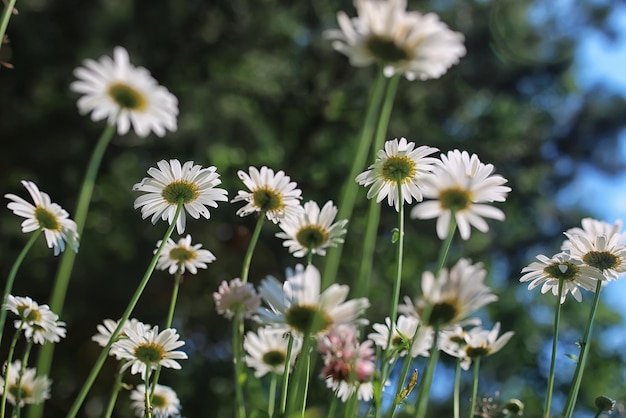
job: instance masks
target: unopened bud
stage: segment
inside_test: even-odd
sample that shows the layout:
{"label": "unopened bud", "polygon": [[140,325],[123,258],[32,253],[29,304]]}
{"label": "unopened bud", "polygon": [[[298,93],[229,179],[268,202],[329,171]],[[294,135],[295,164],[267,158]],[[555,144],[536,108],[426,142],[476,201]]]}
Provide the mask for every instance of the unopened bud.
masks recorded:
{"label": "unopened bud", "polygon": [[512,415],[523,416],[524,406],[523,402],[517,399],[511,399],[506,402],[504,406],[503,413],[507,414],[508,415]]}
{"label": "unopened bud", "polygon": [[606,396],[598,396],[595,400],[595,405],[598,411],[602,412],[603,411],[607,412],[613,410],[615,405],[615,400],[612,399]]}

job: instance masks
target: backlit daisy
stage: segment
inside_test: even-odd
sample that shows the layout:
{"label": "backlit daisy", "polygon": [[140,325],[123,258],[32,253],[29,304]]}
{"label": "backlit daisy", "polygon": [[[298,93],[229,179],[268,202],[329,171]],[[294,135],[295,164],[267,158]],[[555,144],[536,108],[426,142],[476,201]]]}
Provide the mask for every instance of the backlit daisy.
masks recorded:
{"label": "backlit daisy", "polygon": [[409,80],[419,79],[423,80],[440,77],[466,53],[463,34],[451,31],[434,13],[423,15],[417,12],[406,12],[406,0],[355,0],[358,17],[350,19],[345,12],[338,12],[339,29],[325,31],[325,36],[332,41],[333,48],[348,57],[352,65],[360,67],[378,63],[382,65],[386,76],[390,77],[396,74],[402,74]]}
{"label": "backlit daisy", "polygon": [[20,318],[14,322],[15,329],[21,329],[25,337],[37,344],[43,344],[47,342],[58,342],[66,336],[65,322],[58,321],[58,315],[51,311],[48,305],[40,305],[34,301],[29,297],[16,297],[12,295],[8,295],[4,308],[16,314]]}
{"label": "backlit daisy", "polygon": [[261,297],[256,292],[254,286],[250,283],[244,283],[238,278],[234,278],[229,282],[223,281],[220,285],[217,292],[213,293],[217,313],[228,319],[232,319],[237,312],[240,312],[244,318],[250,318],[257,311],[261,304]]}
{"label": "backlit daisy", "polygon": [[187,354],[182,351],[175,350],[185,344],[184,341],[179,341],[179,336],[175,329],[169,328],[159,332],[158,327],[148,328],[141,323],[138,323],[125,329],[126,338],[122,338],[113,344],[112,348],[120,359],[127,360],[123,367],[124,370],[130,367],[132,375],[140,373],[143,377],[147,369],[154,370],[159,366],[176,369],[181,369],[180,364],[175,360],[187,359]]}
{"label": "backlit daisy", "polygon": [[6,198],[12,200],[7,206],[16,215],[26,218],[21,224],[22,232],[27,233],[35,231],[39,229],[43,230],[49,248],[53,248],[55,256],[64,251],[66,242],[73,251],[78,251],[79,244],[79,240],[76,223],[69,218],[69,214],[61,207],[57,203],[52,203],[49,195],[40,191],[34,183],[29,181],[21,181],[22,185],[26,188],[34,202],[34,205],[28,202],[20,197],[13,194],[5,194]]}
{"label": "backlit daisy", "polygon": [[[164,417],[163,418],[176,416],[180,413],[181,407],[179,399],[175,391],[167,386],[157,384],[154,388],[151,400],[151,408],[152,406],[154,416]],[[134,390],[130,393],[131,406],[135,411],[136,416],[140,417],[144,417],[145,407],[145,402],[146,390],[145,385],[137,385]]]}
{"label": "backlit daisy", "polygon": [[612,225],[604,222],[587,218],[583,220],[583,229],[575,228],[569,230],[564,234],[569,238],[562,244],[562,250],[566,251],[571,257],[582,260],[586,265],[594,267],[603,272],[606,279],[613,280],[618,278],[622,273],[626,272],[626,246],[624,243],[624,234],[620,232],[621,226],[621,220]]}
{"label": "backlit daisy", "polygon": [[480,327],[475,327],[466,332],[464,336],[464,341],[457,345],[457,351],[452,350],[447,352],[456,357],[461,359],[461,366],[464,370],[468,370],[473,360],[491,355],[501,350],[512,337],[515,333],[510,331],[503,334],[498,337],[500,330],[500,324],[498,321],[491,330],[487,330]]}
{"label": "backlit daisy", "polygon": [[[159,257],[157,264],[157,268],[163,270],[168,270],[169,274],[174,274],[180,270],[183,274],[187,269],[191,274],[196,274],[198,268],[207,269],[207,263],[212,263],[216,258],[209,250],[201,249],[202,244],[191,245],[191,235],[188,234],[185,238],[180,238],[177,243],[170,238],[165,245],[162,252]],[[157,241],[157,248],[154,252],[156,253],[159,246],[161,245],[162,241]]]}
{"label": "backlit daisy", "polygon": [[536,257],[539,261],[534,262],[522,269],[522,273],[526,273],[520,278],[520,282],[530,282],[527,289],[531,290],[542,284],[541,292],[546,294],[549,290],[556,296],[558,296],[559,281],[563,280],[563,289],[560,303],[564,303],[568,292],[579,302],[583,301],[580,288],[591,291],[596,291],[597,281],[605,279],[601,271],[595,268],[584,264],[581,260],[573,258],[568,253],[559,253],[550,258],[543,255],[537,255]]}
{"label": "backlit daisy", "polygon": [[[385,320],[385,324],[376,323],[372,326],[375,332],[368,335],[368,338],[384,350],[386,350],[389,342],[389,330],[392,329],[391,344],[395,353],[401,356],[405,356],[410,349],[411,357],[416,357],[421,356],[425,357],[429,356],[429,351],[433,343],[433,330],[429,327],[418,327],[419,323],[419,319],[414,316],[399,315],[397,323],[392,325],[389,316]],[[415,338],[416,329],[419,335]],[[390,357],[390,362],[394,359]]]}
{"label": "backlit daisy", "polygon": [[137,135],[143,137],[147,136],[151,131],[160,137],[164,136],[167,130],[174,132],[177,128],[178,102],[175,96],[157,83],[148,70],[142,67],[136,67],[130,63],[127,51],[121,47],[116,47],[113,52],[113,59],[107,56],[103,56],[97,61],[90,59],[84,61],[84,66],[75,69],[74,74],[78,80],[73,82],[70,86],[70,90],[83,95],[76,103],[81,114],[91,113],[92,121],[107,119],[108,125],[117,125],[117,131],[119,135],[124,135],[130,130],[131,125]]}
{"label": "backlit daisy", "polygon": [[[278,329],[270,327],[260,328],[255,332],[249,331],[245,336],[243,346],[246,353],[245,361],[249,368],[253,368],[255,377],[261,377],[268,373],[283,375],[287,357],[289,338],[283,329]],[[290,367],[294,364],[297,357],[300,352],[302,343],[300,338],[295,337],[292,347],[291,356],[289,362]]]}
{"label": "backlit daisy", "polygon": [[[106,347],[110,340],[120,321],[115,321],[111,319],[105,319],[102,324],[98,324],[96,328],[98,332],[90,339],[102,347]],[[126,329],[130,327],[135,327],[139,322],[136,318],[131,318],[126,322],[117,336],[116,341],[122,338],[126,338]],[[115,351],[113,346],[109,352],[109,355],[114,356],[119,360],[120,358],[116,350]],[[144,323],[143,325],[145,329],[150,329],[153,327]]]}
{"label": "backlit daisy", "polygon": [[309,253],[325,255],[325,249],[344,242],[343,237],[346,232],[345,226],[348,220],[341,220],[333,223],[337,213],[337,208],[333,205],[332,201],[328,201],[321,210],[316,202],[310,201],[304,204],[304,208],[298,215],[282,219],[279,225],[283,232],[277,233],[276,236],[285,240],[283,246],[288,247],[290,252],[296,257],[303,257]]}
{"label": "backlit daisy", "polygon": [[309,265],[305,268],[301,265],[297,265],[294,273],[288,271],[287,280],[282,284],[275,278],[270,276],[262,281],[259,292],[269,308],[260,307],[258,311],[258,319],[263,323],[290,329],[300,334],[323,335],[328,332],[333,325],[341,324],[368,323],[365,319],[358,318],[369,305],[368,298],[359,298],[346,301],[349,291],[349,286],[334,283],[324,291],[320,293],[321,280],[319,271],[313,265]]}
{"label": "backlit daisy", "polygon": [[257,212],[264,213],[271,222],[277,223],[284,217],[297,214],[299,210],[299,202],[301,198],[301,190],[296,188],[298,184],[290,181],[290,177],[285,175],[282,170],[275,173],[272,169],[264,166],[259,169],[252,167],[249,168],[249,173],[239,170],[237,174],[249,191],[240,190],[232,202],[244,201],[248,203],[237,211],[237,215],[244,217],[252,213]]}
{"label": "backlit daisy", "polygon": [[432,175],[427,177],[422,185],[423,194],[425,198],[437,199],[418,204],[411,211],[411,218],[426,219],[437,218],[437,233],[440,239],[445,239],[449,231],[452,216],[454,216],[462,239],[469,239],[472,225],[482,232],[487,232],[490,228],[483,218],[489,218],[503,221],[505,216],[501,210],[485,203],[505,201],[507,194],[511,189],[503,184],[508,181],[501,176],[492,174],[494,169],[494,165],[481,163],[475,154],[470,155],[465,151],[452,150],[447,155],[441,155],[441,161],[434,169]]}
{"label": "backlit daisy", "polygon": [[459,324],[475,323],[475,320],[467,320],[468,315],[499,298],[484,283],[486,276],[486,272],[481,263],[473,264],[467,259],[460,259],[450,270],[442,269],[437,279],[430,270],[423,273],[421,282],[422,288],[422,296],[415,303],[409,298],[405,297],[405,303],[400,305],[398,311],[404,314],[420,317],[426,305],[432,305],[432,310],[427,324],[443,329]]}
{"label": "backlit daisy", "polygon": [[[36,368],[26,368],[20,380],[20,372],[22,365],[21,360],[16,360],[7,367],[6,374],[6,379],[8,383],[7,393],[6,397],[8,402],[15,406],[17,405],[17,398],[19,395],[19,406],[20,408],[27,404],[40,404],[45,400],[50,398],[50,392],[51,380],[44,376],[36,377]],[[0,376],[0,393],[2,395],[5,381],[3,376]]]}
{"label": "backlit daisy", "polygon": [[217,207],[217,201],[227,201],[227,193],[225,189],[216,188],[221,182],[214,166],[203,168],[192,161],[185,162],[182,166],[178,160],[174,159],[169,161],[162,160],[157,163],[158,168],[151,167],[148,171],[149,177],[134,185],[133,190],[146,193],[136,199],[134,203],[134,209],[141,208],[143,220],[150,216],[153,224],[160,218],[170,224],[173,222],[178,204],[183,204],[184,208],[178,217],[176,225],[179,234],[183,234],[186,223],[186,211],[192,218],[197,219],[201,216],[209,220],[210,214],[208,207]]}
{"label": "backlit daisy", "polygon": [[385,142],[383,150],[379,150],[376,161],[367,170],[356,177],[356,181],[365,187],[372,185],[367,194],[368,200],[375,196],[378,203],[386,197],[389,205],[399,210],[399,203],[398,184],[401,185],[403,200],[410,204],[414,198],[418,203],[422,198],[421,184],[425,176],[432,171],[434,165],[438,160],[427,156],[435,153],[439,149],[427,146],[422,146],[415,148],[415,143],[409,142],[404,138],[396,139]]}

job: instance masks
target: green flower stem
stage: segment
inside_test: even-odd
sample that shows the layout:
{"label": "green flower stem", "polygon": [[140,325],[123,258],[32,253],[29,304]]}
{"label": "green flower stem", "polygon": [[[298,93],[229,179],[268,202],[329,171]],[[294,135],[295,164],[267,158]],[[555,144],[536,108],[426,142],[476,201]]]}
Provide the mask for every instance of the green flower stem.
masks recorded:
{"label": "green flower stem", "polygon": [[310,332],[306,332],[303,337],[302,347],[294,368],[294,382],[288,398],[287,412],[287,416],[297,411],[301,411],[302,405],[307,403],[304,395],[304,386],[308,385],[308,380],[306,380],[305,371],[308,367],[310,354],[311,354],[311,340],[312,338]]}
{"label": "green flower stem", "polygon": [[111,418],[116,402],[117,398],[122,387],[123,372],[121,370],[122,362],[120,362],[118,370],[115,375],[115,379],[112,391],[107,408],[102,418]]}
{"label": "green flower stem", "polygon": [[456,364],[455,375],[453,402],[454,402],[453,407],[454,418],[460,418],[460,391],[461,369],[461,359],[457,358]]}
{"label": "green flower stem", "polygon": [[440,250],[437,265],[434,273],[436,279],[440,272],[445,265],[456,229],[457,225],[455,216],[454,211],[451,216],[450,224],[448,234]]}
{"label": "green flower stem", "polygon": [[156,266],[158,259],[162,252],[176,225],[176,222],[184,204],[180,203],[177,207],[174,217],[164,236],[147,269],[116,328],[113,332],[106,346],[102,351],[75,400],[66,418],[75,418],[89,391],[101,369],[107,357],[112,344],[116,340],[124,325],[129,318],[145,288]]}
{"label": "green flower stem", "polygon": [[[396,323],[402,276],[403,255],[404,237],[404,205],[401,185],[398,181],[398,196],[399,200],[398,223],[397,257],[396,274],[394,284],[391,315],[391,321],[392,325]],[[388,350],[391,344],[391,338],[392,332],[389,333]]]}
{"label": "green flower stem", "polygon": [[425,417],[428,404],[431,385],[434,374],[434,370],[436,366],[440,352],[437,348],[439,330],[439,326],[434,326],[434,332],[433,343],[427,367],[426,368],[421,382],[419,386],[418,400],[416,406],[416,418],[421,418]]}
{"label": "green flower stem", "polygon": [[4,371],[4,382],[3,386],[2,397],[0,405],[0,418],[5,418],[6,405],[8,389],[8,378],[13,357],[15,351],[15,347],[18,339],[22,331],[24,324],[23,319],[20,325],[14,335],[10,346],[6,362],[6,367]]}
{"label": "green flower stem", "polygon": [[[93,191],[98,170],[105,152],[112,138],[115,131],[115,125],[107,125],[99,139],[89,161],[84,179],[82,184],[74,217],[77,227],[78,236],[82,238],[90,202]],[[50,307],[57,315],[61,316],[68,287],[76,255],[74,251],[66,250],[61,257],[54,285],[51,296]],[[41,349],[38,356],[37,369],[40,374],[49,375],[55,344],[46,344]],[[29,418],[43,417],[43,404],[32,405],[29,411]]]}
{"label": "green flower stem", "polygon": [[[375,245],[378,229],[380,217],[380,203],[377,203],[375,199],[371,199],[370,204],[361,259],[361,263],[355,289],[355,297],[367,296],[374,258]],[[389,82],[382,107],[380,117],[374,138],[374,145],[372,158],[375,159],[377,151],[383,147],[386,137],[389,122],[399,81],[400,76],[394,76]],[[357,184],[353,178],[353,184]]]}
{"label": "green flower stem", "polygon": [[[172,324],[179,290],[182,277],[182,265],[179,265],[179,268],[174,278],[174,285],[170,302],[167,319],[166,317],[165,329],[170,328]],[[152,381],[152,386],[150,392],[150,397],[152,400],[160,375],[161,369],[161,365],[159,364],[156,369]]]}
{"label": "green flower stem", "polygon": [[308,355],[305,357],[306,362],[306,366],[304,374],[305,374],[304,381],[303,398],[302,402],[301,413],[302,418],[305,418],[305,413],[306,409],[310,377],[311,361],[310,350]]}
{"label": "green flower stem", "polygon": [[581,354],[576,367],[563,415],[564,418],[571,418],[574,410],[580,386],[589,351],[590,343],[590,338],[595,317],[599,302],[599,298],[602,287],[602,281],[598,279],[594,297],[582,343]]}
{"label": "green flower stem", "polygon": [[337,396],[332,396],[332,399],[331,399],[329,408],[327,414],[327,418],[336,418],[336,411],[338,400]]}
{"label": "green flower stem", "polygon": [[242,270],[241,277],[242,282],[246,283],[248,280],[249,273],[252,257],[257,243],[259,238],[260,234],[266,215],[263,210],[259,215],[256,226],[251,239],[247,252],[244,259]]}
{"label": "green flower stem", "polygon": [[280,412],[281,416],[285,414],[286,411],[289,376],[291,361],[291,357],[293,348],[294,340],[293,334],[289,333],[289,338],[286,359],[284,367],[284,371],[282,380],[281,395],[281,399]]}
{"label": "green flower stem", "polygon": [[[364,168],[378,120],[379,110],[387,82],[385,77],[381,68],[369,96],[369,102],[356,151],[349,174],[344,184],[339,201],[339,205],[337,219],[350,219],[353,211],[359,186],[355,181],[356,177]],[[322,276],[322,289],[324,289],[334,282],[337,274],[341,257],[343,246],[339,245],[335,248],[330,250],[325,258],[324,272]]]}
{"label": "green flower stem", "polygon": [[145,403],[144,418],[152,418],[151,403],[151,397],[149,388],[150,386],[150,381],[149,376],[151,368],[151,364],[146,364],[145,377],[144,382],[145,380]]}
{"label": "green flower stem", "polygon": [[240,308],[233,319],[232,342],[232,346],[234,362],[235,384],[235,393],[237,418],[246,418],[246,413],[244,397],[244,388],[246,377],[246,373],[243,366],[242,349],[242,340],[244,324],[243,323],[243,315]]}
{"label": "green flower stem", "polygon": [[42,229],[39,229],[32,234],[24,247],[16,259],[11,269],[5,285],[2,301],[2,306],[0,309],[0,342],[1,342],[7,315],[7,310],[3,308],[4,304],[6,304],[8,296],[10,295],[17,273],[25,257],[38,237],[42,233]]}
{"label": "green flower stem", "polygon": [[313,256],[313,252],[311,251],[309,251],[307,255],[307,265],[311,265],[312,263]]}
{"label": "green flower stem", "polygon": [[3,42],[5,33],[8,26],[9,21],[14,9],[15,3],[16,5],[16,0],[8,0],[7,4],[6,4],[1,16],[0,21],[0,44]]}
{"label": "green flower stem", "polygon": [[272,372],[271,374],[270,381],[269,393],[268,410],[268,416],[271,417],[274,415],[276,396],[277,382],[278,378],[277,374]]}
{"label": "green flower stem", "polygon": [[[22,379],[26,369],[33,344],[33,340],[31,339],[27,341],[27,345],[23,356],[20,370],[18,378],[17,387],[20,388],[22,387]],[[21,413],[21,408],[20,406],[22,391],[18,390],[15,401],[16,405],[13,412],[13,417],[19,418]]]}
{"label": "green flower stem", "polygon": [[476,406],[476,402],[478,387],[479,376],[480,362],[480,357],[478,357],[473,360],[474,362],[473,385],[472,389],[472,393],[470,407],[468,417],[473,418],[474,416],[474,411]]}
{"label": "green flower stem", "polygon": [[558,293],[555,311],[553,337],[551,355],[551,361],[548,381],[544,412],[544,418],[550,418],[551,401],[554,383],[555,371],[556,356],[561,309],[561,300],[563,292],[564,283],[563,279],[559,279]]}
{"label": "green flower stem", "polygon": [[358,397],[357,392],[354,392],[349,398],[346,404],[346,406],[344,416],[345,417],[357,418],[358,416]]}

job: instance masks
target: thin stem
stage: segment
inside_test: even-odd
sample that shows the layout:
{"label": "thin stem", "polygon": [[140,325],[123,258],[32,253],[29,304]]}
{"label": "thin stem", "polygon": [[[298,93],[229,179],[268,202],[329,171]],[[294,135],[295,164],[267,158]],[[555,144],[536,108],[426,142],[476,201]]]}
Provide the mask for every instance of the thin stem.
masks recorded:
{"label": "thin stem", "polygon": [[[398,181],[398,197],[399,201],[398,222],[398,228],[399,234],[397,244],[397,256],[396,275],[394,283],[393,297],[392,301],[391,320],[392,324],[395,324],[397,317],[398,304],[399,300],[402,277],[403,254],[404,238],[404,205],[401,185]],[[388,342],[388,349],[390,345],[391,333],[390,334],[390,339]]]}
{"label": "thin stem", "polygon": [[268,407],[268,414],[270,418],[274,415],[276,396],[277,382],[278,378],[277,374],[272,372],[270,378],[269,396]]}
{"label": "thin stem", "polygon": [[428,364],[424,372],[424,375],[420,384],[418,398],[416,408],[416,418],[424,418],[428,405],[430,390],[435,369],[439,355],[439,351],[437,347],[439,332],[439,327],[435,325],[434,330],[433,343]]}
{"label": "thin stem", "polygon": [[[115,132],[115,125],[107,125],[99,139],[89,161],[79,195],[74,217],[77,227],[78,235],[82,238],[92,194],[94,189],[96,177],[104,154]],[[67,250],[62,253],[50,301],[50,307],[57,315],[61,316],[68,287],[76,255],[75,252]],[[48,375],[51,367],[55,344],[45,344],[41,349],[38,356],[37,369],[40,374]],[[29,418],[41,417],[43,413],[43,402],[42,404],[32,405],[29,410]]]}
{"label": "thin stem", "polygon": [[21,366],[18,377],[17,385],[16,385],[19,389],[16,396],[15,403],[15,407],[13,413],[13,417],[19,418],[21,413],[21,407],[20,407],[22,392],[22,380],[24,375],[31,351],[33,344],[33,340],[29,339],[23,356]]}
{"label": "thin stem", "polygon": [[291,361],[291,357],[293,348],[294,340],[293,334],[289,333],[289,337],[286,360],[285,362],[282,382],[281,393],[281,399],[280,414],[284,415],[286,411],[287,401],[287,394],[288,390],[289,376]]}
{"label": "thin stem", "polygon": [[6,366],[4,371],[5,375],[3,387],[2,398],[0,406],[0,418],[5,418],[6,405],[8,389],[10,368],[12,362],[16,344],[19,337],[22,331],[24,324],[24,320],[22,320],[19,326],[12,339],[7,358],[6,362]]}
{"label": "thin stem", "polygon": [[7,315],[7,310],[3,308],[7,301],[7,299],[11,292],[18,271],[25,257],[38,237],[42,233],[42,229],[39,229],[33,233],[16,259],[10,271],[6,282],[2,299],[2,307],[0,307],[0,343],[1,343]]}
{"label": "thin stem", "polygon": [[581,343],[581,354],[576,367],[572,383],[563,414],[564,418],[571,418],[574,410],[580,386],[589,351],[591,334],[596,312],[599,304],[599,298],[602,287],[602,281],[598,279],[594,297],[583,339]]}
{"label": "thin stem", "polygon": [[338,400],[337,396],[332,396],[332,398],[327,414],[327,418],[336,418],[335,412],[337,407],[338,401]]}
{"label": "thin stem", "polygon": [[452,241],[454,237],[457,225],[455,216],[454,211],[451,216],[450,224],[448,234],[440,249],[436,269],[434,274],[437,278],[441,270],[445,265],[448,256]]}
{"label": "thin stem", "polygon": [[247,282],[252,258],[256,245],[258,241],[263,224],[266,216],[264,211],[259,214],[256,226],[254,231],[244,259],[242,270],[241,277],[242,282]]}
{"label": "thin stem", "polygon": [[[359,274],[355,288],[355,297],[366,296],[373,265],[375,246],[380,217],[380,204],[373,199],[370,202],[360,266]],[[390,81],[387,87],[374,139],[374,145],[372,155],[375,160],[377,151],[383,147],[387,132],[394,101],[399,81],[400,76],[394,76]],[[356,181],[352,181],[356,186]]]}
{"label": "thin stem", "polygon": [[453,408],[454,418],[460,418],[460,391],[461,369],[461,359],[457,357],[455,373],[454,393],[453,397],[454,397],[453,403],[454,402]]}
{"label": "thin stem", "polygon": [[[364,169],[366,160],[370,149],[378,118],[379,110],[387,82],[385,77],[381,68],[370,92],[367,111],[350,171],[343,187],[339,201],[339,206],[337,219],[350,219],[353,211],[359,186],[355,181],[356,176]],[[322,290],[335,281],[343,249],[343,246],[340,245],[335,248],[330,250],[325,258],[324,274],[322,276]]]}
{"label": "thin stem", "polygon": [[301,410],[301,414],[302,418],[304,418],[306,409],[308,393],[309,385],[308,383],[310,378],[311,360],[311,356],[307,354],[306,359],[306,363],[304,383],[303,397]]}
{"label": "thin stem", "polygon": [[[172,323],[178,296],[180,285],[182,278],[182,265],[180,265],[175,275],[174,280],[174,285],[168,311],[168,315],[166,319],[165,326],[166,329],[171,327]],[[152,386],[150,392],[150,396],[152,400],[156,387],[158,383],[162,366],[159,364],[156,369],[153,378]]]}
{"label": "thin stem", "polygon": [[550,418],[551,401],[554,383],[555,373],[556,354],[557,350],[558,337],[561,309],[561,300],[563,292],[564,283],[563,279],[559,279],[558,294],[556,304],[554,320],[554,326],[552,346],[551,355],[551,359],[545,405],[544,412],[544,418]]}
{"label": "thin stem", "polygon": [[2,44],[10,18],[13,12],[15,4],[16,4],[16,0],[9,0],[5,6],[0,19],[0,44]]}
{"label": "thin stem", "polygon": [[476,406],[476,402],[478,387],[479,375],[480,361],[480,357],[478,357],[473,360],[474,362],[473,384],[472,389],[472,394],[469,412],[468,418],[474,418],[474,411]]}
{"label": "thin stem", "polygon": [[115,375],[115,379],[112,391],[107,408],[102,418],[110,418],[114,409],[116,402],[117,398],[122,387],[123,372],[121,370],[122,362],[120,362],[118,369]]}
{"label": "thin stem", "polygon": [[172,233],[183,206],[182,203],[177,206],[176,212],[170,225],[167,230],[161,243],[154,255],[147,269],[116,328],[113,332],[106,346],[102,351],[75,400],[66,418],[74,418],[77,414],[89,391],[101,369],[106,359],[112,345],[116,340],[124,325],[129,318],[145,288],[156,266],[159,257]]}
{"label": "thin stem", "polygon": [[150,386],[150,382],[149,375],[151,367],[151,365],[150,364],[146,364],[145,377],[145,401],[144,418],[152,418],[151,403],[151,397],[149,388]]}
{"label": "thin stem", "polygon": [[243,366],[242,351],[242,341],[241,337],[243,334],[243,316],[241,312],[237,312],[233,320],[232,341],[232,346],[234,362],[235,384],[236,409],[238,418],[246,418],[246,413],[244,397],[244,388],[246,376]]}
{"label": "thin stem", "polygon": [[302,347],[294,368],[294,381],[292,389],[290,393],[289,400],[287,407],[287,415],[295,412],[301,410],[301,405],[307,401],[303,396],[303,384],[307,386],[308,382],[303,375],[304,375],[310,355],[311,343],[311,336],[309,332],[306,332],[303,337]]}

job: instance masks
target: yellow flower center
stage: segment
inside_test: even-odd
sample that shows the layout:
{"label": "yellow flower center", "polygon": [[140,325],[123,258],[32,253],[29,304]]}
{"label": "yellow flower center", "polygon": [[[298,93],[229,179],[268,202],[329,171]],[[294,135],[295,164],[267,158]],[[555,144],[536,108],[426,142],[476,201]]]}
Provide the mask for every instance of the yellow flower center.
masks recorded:
{"label": "yellow flower center", "polygon": [[29,305],[18,305],[17,308],[20,317],[27,322],[32,323],[40,321],[42,317],[40,311],[36,309],[32,309]]}
{"label": "yellow flower center", "polygon": [[614,269],[620,265],[620,259],[609,251],[590,251],[583,256],[583,261],[588,265],[596,268],[602,271],[606,269]]}
{"label": "yellow flower center", "polygon": [[383,37],[373,36],[365,42],[365,48],[376,58],[381,61],[390,63],[407,60],[411,58],[410,54],[395,43],[393,39]]}
{"label": "yellow flower center", "polygon": [[416,175],[416,166],[414,161],[409,157],[402,155],[388,157],[382,167],[382,175],[385,180],[390,182],[401,183],[411,180]]}
{"label": "yellow flower center", "polygon": [[304,334],[308,332],[312,335],[314,335],[322,331],[329,329],[333,322],[326,312],[320,310],[318,306],[306,305],[294,305],[287,311],[285,316],[287,324],[294,329]]}
{"label": "yellow flower center", "polygon": [[61,231],[61,226],[55,214],[44,208],[38,205],[35,209],[35,217],[37,221],[41,228],[53,231]]}
{"label": "yellow flower center", "polygon": [[165,186],[161,194],[162,196],[169,204],[176,205],[180,203],[186,204],[192,202],[198,198],[199,194],[199,188],[195,183],[184,180],[176,180]]}
{"label": "yellow flower center", "polygon": [[196,258],[196,252],[188,249],[184,247],[176,247],[171,249],[169,253],[169,258],[174,261],[176,261],[179,265],[183,264],[187,261],[192,260]]}
{"label": "yellow flower center", "polygon": [[296,234],[296,240],[304,247],[310,250],[316,249],[320,247],[327,242],[328,238],[328,234],[326,230],[317,225],[307,225],[299,230]]}
{"label": "yellow flower center", "polygon": [[160,345],[153,342],[148,342],[136,346],[134,350],[134,355],[136,359],[148,365],[158,363],[164,358],[165,352],[164,348]]}
{"label": "yellow flower center", "polygon": [[167,399],[163,396],[158,394],[154,394],[151,401],[152,407],[158,409],[162,409],[168,406]]}
{"label": "yellow flower center", "polygon": [[463,210],[467,208],[471,205],[472,201],[472,195],[470,191],[464,189],[458,188],[451,188],[440,191],[438,199],[442,208],[447,209],[453,212],[457,212]]}
{"label": "yellow flower center", "polygon": [[561,280],[569,281],[574,280],[578,276],[580,271],[579,267],[574,264],[570,262],[564,262],[560,263],[554,263],[544,268],[543,270],[546,275],[554,279]]}
{"label": "yellow flower center", "polygon": [[263,212],[270,212],[277,211],[283,209],[284,205],[283,200],[281,194],[277,192],[273,189],[266,187],[262,187],[253,191],[253,204]]}
{"label": "yellow flower center", "polygon": [[148,106],[148,102],[143,94],[129,85],[117,82],[108,87],[108,93],[114,102],[118,104],[120,108],[127,109],[134,111],[145,111]]}
{"label": "yellow flower center", "polygon": [[263,354],[262,361],[266,364],[273,367],[278,366],[285,363],[286,359],[286,354],[282,351],[276,350],[272,350]]}

